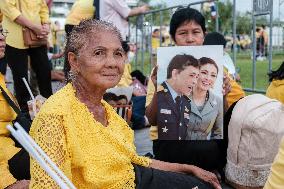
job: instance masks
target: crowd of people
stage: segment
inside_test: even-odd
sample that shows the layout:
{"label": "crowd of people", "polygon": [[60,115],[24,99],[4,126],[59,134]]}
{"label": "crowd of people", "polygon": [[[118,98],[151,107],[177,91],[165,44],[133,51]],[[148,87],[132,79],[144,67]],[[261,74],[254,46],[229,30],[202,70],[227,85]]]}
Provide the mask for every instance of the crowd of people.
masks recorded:
{"label": "crowd of people", "polygon": [[[130,65],[136,46],[128,42],[128,17],[145,13],[150,7],[146,5],[131,9],[127,5],[124,0],[100,1],[76,0],[67,18],[65,28],[67,38],[63,54],[54,55],[53,59],[64,55],[64,72],[67,84],[53,95],[51,88],[52,70],[50,66],[47,43],[40,46],[27,46],[22,32],[23,28],[31,30],[38,39],[47,39],[50,32],[48,5],[53,1],[3,0],[0,4],[3,19],[0,31],[0,59],[6,54],[6,60],[13,74],[15,97],[7,90],[4,74],[0,75],[0,188],[14,189],[23,188],[59,188],[55,181],[42,169],[36,160],[28,158],[28,154],[9,133],[5,126],[20,118],[25,119],[31,136],[71,181],[78,188],[182,188],[219,189],[224,187],[231,188],[252,188],[279,189],[284,187],[284,153],[284,141],[283,137],[284,109],[283,99],[284,63],[276,70],[269,73],[270,84],[265,95],[245,96],[245,92],[237,81],[239,77],[228,54],[224,52],[222,60],[224,68],[222,92],[223,102],[210,91],[215,82],[219,69],[215,61],[207,57],[198,59],[190,55],[176,55],[170,62],[167,72],[167,79],[161,85],[157,84],[157,67],[155,65],[148,80],[138,69],[132,72]],[[170,36],[176,46],[222,45],[225,49],[226,41],[223,35],[215,32],[207,33],[205,25],[205,18],[199,11],[189,7],[183,7],[176,10],[170,20]],[[134,132],[127,122],[112,108],[121,105],[132,105],[131,123],[144,126],[151,124],[149,136],[153,142],[153,158],[138,155],[134,143]],[[22,80],[24,76],[28,81],[28,69],[34,70],[40,94],[47,99],[30,125],[29,107],[27,103],[30,99],[30,95]],[[133,92],[130,100],[124,95],[119,96],[105,91],[116,86],[133,86]],[[162,114],[162,110],[183,111],[183,121],[179,123],[174,122],[176,114]],[[22,112],[14,112],[7,98],[16,104]],[[208,114],[202,114],[205,109]]]}

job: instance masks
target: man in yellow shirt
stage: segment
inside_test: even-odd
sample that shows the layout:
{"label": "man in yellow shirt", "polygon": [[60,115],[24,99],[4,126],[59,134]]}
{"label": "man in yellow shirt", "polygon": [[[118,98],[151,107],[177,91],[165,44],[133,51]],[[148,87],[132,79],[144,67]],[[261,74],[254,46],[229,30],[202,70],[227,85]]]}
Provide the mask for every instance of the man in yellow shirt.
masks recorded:
{"label": "man in yellow shirt", "polygon": [[41,95],[47,98],[52,94],[50,69],[47,54],[47,45],[32,48],[24,45],[23,32],[22,33],[23,27],[27,27],[36,34],[38,38],[47,38],[49,31],[49,19],[48,8],[45,1],[39,0],[20,0],[22,1],[14,0],[1,0],[0,3],[1,10],[3,14],[3,19],[2,26],[9,32],[6,39],[7,46],[6,47],[6,53],[8,64],[12,71],[16,96],[18,102],[22,111],[27,113],[28,111],[27,101],[31,98],[22,80],[23,77],[28,78],[28,55],[30,59],[31,66],[36,74],[40,92]]}

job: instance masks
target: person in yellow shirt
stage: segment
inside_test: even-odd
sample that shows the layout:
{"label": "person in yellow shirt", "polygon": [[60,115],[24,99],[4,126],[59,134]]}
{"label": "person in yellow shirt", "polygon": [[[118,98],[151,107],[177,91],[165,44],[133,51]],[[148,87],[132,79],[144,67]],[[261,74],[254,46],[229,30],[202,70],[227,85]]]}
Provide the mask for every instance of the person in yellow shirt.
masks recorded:
{"label": "person in yellow shirt", "polygon": [[30,98],[28,91],[23,83],[22,78],[28,78],[28,57],[30,57],[30,63],[32,68],[36,74],[37,81],[39,86],[40,94],[46,98],[47,98],[52,94],[51,81],[51,71],[49,65],[47,54],[47,46],[45,45],[37,47],[24,46],[23,31],[23,27],[27,27],[36,34],[38,38],[47,38],[49,31],[49,19],[48,8],[45,1],[41,0],[1,0],[0,3],[1,10],[3,14],[3,19],[2,26],[9,32],[6,39],[7,46],[6,47],[6,55],[9,67],[10,67],[13,75],[14,85],[17,100],[22,111],[28,114],[28,107],[27,102]]}
{"label": "person in yellow shirt", "polygon": [[87,19],[93,18],[95,13],[94,0],[76,0],[71,9],[69,13],[66,18],[65,24],[65,28],[66,36],[68,37],[74,26],[78,25],[82,20]]}
{"label": "person in yellow shirt", "polygon": [[281,66],[275,71],[273,71],[267,75],[269,75],[269,81],[271,82],[268,88],[267,87],[266,96],[267,96],[271,98],[275,99],[283,103],[284,105],[284,62],[282,62]]}
{"label": "person in yellow shirt", "polygon": [[[106,90],[117,85],[123,72],[123,65],[126,59],[126,55],[122,47],[122,38],[117,28],[107,22],[90,19],[82,21],[79,25],[74,27],[67,42],[65,52],[65,60],[69,70],[69,83],[63,88],[47,100],[33,122],[31,127],[30,134],[77,188],[91,189],[96,188],[139,188],[178,188],[182,189],[196,187],[221,189],[216,176],[212,173],[190,165],[168,163],[137,155],[134,143],[134,132],[125,121],[102,98]],[[39,165],[36,161],[31,159],[31,179],[30,188],[60,188],[56,184]]]}
{"label": "person in yellow shirt", "polygon": [[[151,80],[149,80],[148,85],[146,103],[146,115],[151,125],[150,132],[150,136],[153,141],[153,150],[155,157],[160,160],[178,163],[194,164],[194,165],[210,171],[214,171],[219,170],[221,173],[226,161],[226,149],[223,149],[220,144],[226,143],[226,141],[220,140],[200,141],[196,140],[188,141],[178,141],[158,140],[158,130],[156,125],[158,112],[157,107],[157,90],[155,85],[156,77],[156,72],[154,69],[151,75]],[[198,11],[189,7],[185,7],[177,10],[173,15],[170,22],[170,35],[177,46],[188,46],[203,45],[204,39],[206,33],[205,20],[204,16]],[[227,94],[231,85],[228,84],[228,77],[224,77],[223,93]],[[208,154],[212,154],[209,157]]]}
{"label": "person in yellow shirt", "polygon": [[271,172],[265,185],[263,189],[283,189],[284,183],[284,145],[284,138],[283,138],[279,148],[278,154],[277,154],[276,158],[275,158],[271,168]]}
{"label": "person in yellow shirt", "polygon": [[[14,141],[10,138],[10,134],[6,127],[9,124],[15,119],[17,115],[16,114],[6,101],[2,95],[3,91],[2,92],[0,88],[0,142],[0,189],[5,188],[9,186],[12,188],[14,187],[21,186],[24,188],[28,185],[28,181],[21,181],[15,182],[17,181],[11,173],[10,174],[9,168],[8,161],[20,151],[20,148],[15,147],[15,145]],[[1,59],[4,55],[5,45],[5,39],[4,35],[6,35],[1,26],[0,27],[0,57]],[[12,95],[8,90],[5,84],[5,80],[4,77],[5,76],[0,73],[0,85],[3,89],[8,95],[11,99],[14,99]]]}

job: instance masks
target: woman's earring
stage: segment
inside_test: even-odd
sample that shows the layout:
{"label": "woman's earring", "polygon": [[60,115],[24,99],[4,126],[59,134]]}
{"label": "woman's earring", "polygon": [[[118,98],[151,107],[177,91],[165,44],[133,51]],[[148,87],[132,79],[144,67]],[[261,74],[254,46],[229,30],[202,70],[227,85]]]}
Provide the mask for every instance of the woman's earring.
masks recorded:
{"label": "woman's earring", "polygon": [[68,74],[68,80],[73,82],[74,81],[75,81],[78,75],[78,72],[70,70]]}

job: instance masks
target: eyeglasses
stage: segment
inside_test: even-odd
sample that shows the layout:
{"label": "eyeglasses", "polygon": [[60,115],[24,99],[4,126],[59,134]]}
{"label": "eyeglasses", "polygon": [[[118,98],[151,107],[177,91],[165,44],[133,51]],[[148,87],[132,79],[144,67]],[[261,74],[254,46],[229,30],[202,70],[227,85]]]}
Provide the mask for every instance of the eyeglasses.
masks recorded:
{"label": "eyeglasses", "polygon": [[0,29],[0,33],[5,37],[7,37],[7,36],[9,32],[8,31],[4,29]]}

